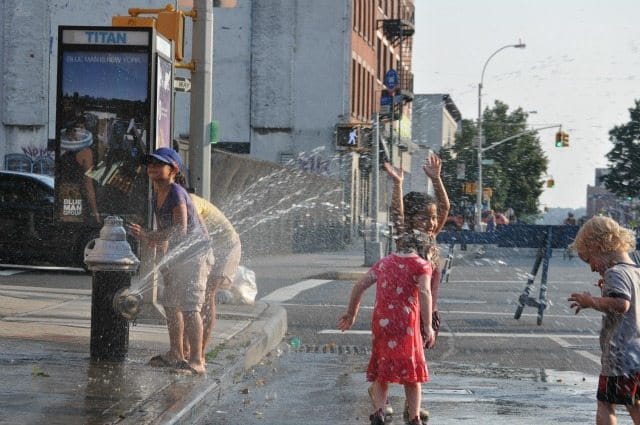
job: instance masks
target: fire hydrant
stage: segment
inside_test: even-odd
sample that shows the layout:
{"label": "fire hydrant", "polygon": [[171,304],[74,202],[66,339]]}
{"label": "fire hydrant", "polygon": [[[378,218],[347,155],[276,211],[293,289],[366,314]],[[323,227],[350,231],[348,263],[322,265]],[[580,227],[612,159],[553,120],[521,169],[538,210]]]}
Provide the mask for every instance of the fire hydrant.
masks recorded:
{"label": "fire hydrant", "polygon": [[92,360],[113,361],[124,361],[128,350],[129,328],[129,322],[126,317],[118,312],[114,306],[120,294],[124,291],[128,291],[131,284],[131,275],[138,269],[140,262],[133,253],[129,244],[126,239],[126,232],[123,226],[123,221],[120,217],[110,216],[104,220],[104,224],[100,232],[100,237],[90,242],[85,249],[84,262],[92,273],[91,333],[90,342],[90,355]]}

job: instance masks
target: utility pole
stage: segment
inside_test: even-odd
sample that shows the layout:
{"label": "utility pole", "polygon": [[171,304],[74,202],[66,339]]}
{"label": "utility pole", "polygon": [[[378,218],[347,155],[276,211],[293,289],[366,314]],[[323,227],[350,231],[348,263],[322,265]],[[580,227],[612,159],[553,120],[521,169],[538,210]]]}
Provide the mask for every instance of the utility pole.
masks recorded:
{"label": "utility pole", "polygon": [[192,38],[192,59],[195,66],[191,73],[191,85],[189,147],[189,162],[191,182],[197,195],[210,200],[211,151],[210,144],[210,127],[212,122],[213,78],[213,2],[209,0],[194,0],[194,12]]}
{"label": "utility pole", "polygon": [[382,243],[380,241],[379,210],[380,206],[379,186],[380,172],[379,150],[380,148],[380,114],[376,112],[373,118],[373,130],[371,148],[371,187],[370,191],[371,195],[371,215],[370,238],[365,238],[365,257],[364,261],[366,266],[372,266],[383,257]]}

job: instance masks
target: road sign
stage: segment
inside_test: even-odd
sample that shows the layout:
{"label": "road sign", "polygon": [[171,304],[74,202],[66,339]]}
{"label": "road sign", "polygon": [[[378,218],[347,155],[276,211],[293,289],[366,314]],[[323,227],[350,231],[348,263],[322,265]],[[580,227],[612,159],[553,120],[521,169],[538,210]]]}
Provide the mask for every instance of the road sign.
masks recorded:
{"label": "road sign", "polygon": [[390,90],[394,90],[395,88],[398,84],[398,76],[397,72],[393,69],[389,69],[386,73],[384,77],[384,83],[387,87]]}
{"label": "road sign", "polygon": [[495,164],[495,160],[491,159],[483,159],[482,161],[482,165],[491,166]]}
{"label": "road sign", "polygon": [[190,92],[191,88],[191,81],[189,78],[176,76],[175,78],[174,76],[174,89],[175,91],[186,92]]}

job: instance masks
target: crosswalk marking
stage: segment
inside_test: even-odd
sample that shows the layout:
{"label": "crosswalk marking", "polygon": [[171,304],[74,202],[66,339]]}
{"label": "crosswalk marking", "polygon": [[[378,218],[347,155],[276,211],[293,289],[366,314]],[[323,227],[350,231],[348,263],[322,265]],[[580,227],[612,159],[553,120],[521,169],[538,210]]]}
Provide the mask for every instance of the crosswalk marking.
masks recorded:
{"label": "crosswalk marking", "polygon": [[267,302],[273,302],[280,303],[292,299],[303,291],[317,287],[326,283],[332,282],[332,280],[312,279],[308,279],[289,286],[278,289],[265,296],[260,300]]}

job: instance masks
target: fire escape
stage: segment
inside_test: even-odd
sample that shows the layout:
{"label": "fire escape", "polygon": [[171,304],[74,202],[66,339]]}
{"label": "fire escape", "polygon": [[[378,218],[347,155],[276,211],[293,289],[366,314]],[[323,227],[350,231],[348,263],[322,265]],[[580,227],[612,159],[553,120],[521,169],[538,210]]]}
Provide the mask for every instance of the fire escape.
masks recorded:
{"label": "fire escape", "polygon": [[389,40],[393,46],[398,48],[399,52],[399,57],[397,73],[398,73],[398,93],[402,98],[403,102],[411,102],[413,99],[413,75],[411,71],[412,51],[412,36],[414,33],[414,26],[412,22],[406,20],[396,19],[383,21],[383,30],[385,35]]}
{"label": "fire escape", "polygon": [[411,71],[412,57],[412,37],[415,31],[414,23],[415,17],[415,10],[413,4],[403,4],[403,1],[399,1],[396,16],[392,19],[387,19],[380,21],[383,29],[383,33],[391,45],[397,49],[399,58],[397,64],[398,84],[395,95],[401,99],[400,109],[403,104],[413,100],[413,75]]}
{"label": "fire escape", "polygon": [[[387,146],[382,142],[387,160],[394,163],[393,145],[397,146],[398,151],[406,151],[407,147],[401,143],[399,134],[394,138],[395,121],[401,121],[404,107],[407,103],[412,102],[414,97],[413,88],[413,75],[411,71],[412,53],[412,37],[415,31],[414,25],[415,19],[415,10],[413,2],[399,0],[396,12],[392,11],[389,19],[379,20],[378,24],[389,44],[394,50],[394,56],[397,60],[395,69],[386,70],[381,98],[380,119],[385,120],[390,120],[388,142]],[[396,78],[389,78],[389,71]],[[402,155],[400,155],[400,165],[402,162]]]}

